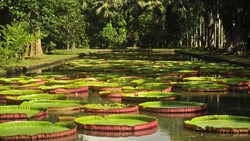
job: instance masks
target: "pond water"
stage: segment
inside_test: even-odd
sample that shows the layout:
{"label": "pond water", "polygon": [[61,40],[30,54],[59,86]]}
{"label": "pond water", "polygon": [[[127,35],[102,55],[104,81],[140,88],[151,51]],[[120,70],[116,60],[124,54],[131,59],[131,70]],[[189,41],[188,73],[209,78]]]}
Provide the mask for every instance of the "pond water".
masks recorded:
{"label": "pond water", "polygon": [[[116,133],[102,133],[88,132],[78,131],[77,137],[76,141],[214,141],[237,140],[250,140],[249,134],[222,134],[203,132],[195,131],[184,128],[183,121],[189,119],[193,117],[204,115],[219,114],[227,114],[241,116],[250,116],[250,105],[249,103],[250,99],[250,95],[247,90],[231,90],[228,94],[204,93],[198,93],[182,92],[182,100],[188,101],[201,102],[208,103],[209,109],[205,111],[191,114],[163,114],[141,113],[148,115],[157,117],[159,123],[157,131],[149,131],[145,133],[134,133],[134,136],[130,136],[126,137],[128,134]],[[89,91],[89,97],[85,98],[88,103],[111,103],[116,102],[113,100],[121,100],[119,99],[104,99],[99,96],[98,92],[94,91]],[[165,60],[190,60],[190,57],[184,56],[164,55],[164,57],[156,59]],[[58,71],[61,66],[50,68],[43,71]],[[54,115],[49,118],[50,121],[54,121],[58,115]],[[74,116],[80,116],[85,115],[83,112],[78,114],[74,114]],[[173,91],[180,91],[180,89],[176,89]],[[116,136],[126,136],[124,137],[114,137]],[[113,137],[104,137],[106,136],[115,136]],[[74,75],[74,73],[70,73],[70,75]],[[140,135],[142,134],[149,134],[147,135]],[[78,99],[77,97],[72,99]],[[145,58],[142,56],[143,60]],[[128,57],[124,59],[129,59]],[[108,57],[103,55],[103,56]]]}
{"label": "pond water", "polygon": [[[189,119],[193,117],[210,114],[225,114],[246,116],[250,116],[250,105],[249,103],[250,99],[250,95],[245,91],[233,91],[225,95],[213,95],[215,94],[207,95],[200,95],[202,96],[196,95],[188,94],[181,99],[183,100],[201,102],[208,103],[209,107],[207,111],[200,112],[192,114],[164,114],[140,113],[144,114],[157,117],[159,124],[158,129],[155,133],[148,135],[139,136],[119,137],[113,137],[95,136],[90,133],[78,133],[78,137],[77,141],[137,141],[150,141],[154,140],[175,141],[214,141],[237,140],[249,140],[250,138],[248,134],[244,135],[236,134],[237,135],[227,134],[222,134],[203,132],[195,131],[184,128],[183,121]],[[109,103],[114,102],[107,99],[101,99],[98,94],[89,92],[91,93],[87,99],[90,103]],[[114,136],[120,135],[120,133],[112,133],[108,135]]]}

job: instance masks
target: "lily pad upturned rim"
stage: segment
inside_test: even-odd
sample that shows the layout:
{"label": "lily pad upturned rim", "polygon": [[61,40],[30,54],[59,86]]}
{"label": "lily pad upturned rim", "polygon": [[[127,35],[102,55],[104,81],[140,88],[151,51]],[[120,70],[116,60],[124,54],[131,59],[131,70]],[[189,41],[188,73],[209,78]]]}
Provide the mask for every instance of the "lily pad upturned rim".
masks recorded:
{"label": "lily pad upturned rim", "polygon": [[212,84],[206,83],[204,84],[200,83],[202,84],[198,84],[194,85],[196,84],[190,85],[192,84],[184,85],[182,86],[182,90],[190,91],[199,92],[218,92],[227,91],[229,90],[229,86],[223,84],[211,83]]}
{"label": "lily pad upturned rim", "polygon": [[6,96],[6,100],[7,104],[15,104],[19,105],[23,102],[25,101],[36,100],[66,100],[67,98],[68,97],[64,94],[49,94],[43,93],[45,94],[36,94],[26,95],[16,96],[18,97],[14,96]]}
{"label": "lily pad upturned rim", "polygon": [[[78,128],[81,129],[87,130],[104,131],[139,131],[148,129],[153,128],[157,128],[158,124],[158,120],[154,117],[144,115],[136,114],[113,114],[102,117],[103,116],[88,116],[77,118],[75,120],[75,124],[76,122]],[[123,123],[118,123],[121,122]]]}
{"label": "lily pad upturned rim", "polygon": [[0,91],[0,95],[23,95],[36,94],[43,93],[43,91],[39,90],[17,90],[15,89],[13,90],[14,89],[10,90]]}
{"label": "lily pad upturned rim", "polygon": [[182,96],[180,94],[173,92],[160,92],[154,91],[150,91],[148,92],[139,92],[133,95],[129,94],[123,94],[122,96],[122,100],[127,101],[139,101],[137,102],[142,101],[166,101],[171,100],[169,101],[178,99]]}
{"label": "lily pad upturned rim", "polygon": [[137,136],[141,136],[150,135],[156,132],[157,132],[157,128],[151,128],[149,129],[142,130],[136,131],[124,131],[120,132],[108,131],[100,131],[86,130],[82,130],[78,131],[78,134],[83,134],[93,136],[109,137],[122,137]]}
{"label": "lily pad upturned rim", "polygon": [[[225,115],[207,115],[209,116],[204,116],[192,118],[193,119],[184,121],[184,126],[187,128],[200,131],[214,132],[221,133],[225,133],[242,134],[246,134],[250,132],[250,117],[241,116]],[[241,121],[243,126],[244,124],[246,126],[244,127],[245,126],[240,127]],[[206,125],[206,122],[211,122],[210,124],[208,123]],[[243,122],[247,122],[247,126],[246,123]]]}
{"label": "lily pad upturned rim", "polygon": [[[76,125],[73,123],[67,122],[59,122],[54,124],[46,121],[13,121],[15,122],[11,122],[1,123],[0,126],[1,127],[0,131],[5,132],[5,136],[4,133],[2,133],[0,135],[0,140],[28,140],[51,139],[55,139],[63,137],[71,136],[72,135],[76,135]],[[6,132],[6,130],[15,130],[11,132]],[[40,126],[43,130],[38,130]],[[46,127],[46,130],[44,130],[44,127]],[[17,128],[20,128],[18,131]],[[52,128],[49,130],[47,129]],[[37,129],[37,130],[34,129],[38,128]],[[26,126],[26,130],[25,128]]]}
{"label": "lily pad upturned rim", "polygon": [[51,100],[61,100],[59,99],[64,100],[68,97],[66,95],[62,94],[49,94],[43,93],[45,94],[38,94],[24,95],[16,97],[8,96],[7,95],[6,99],[19,100],[36,100],[41,99],[46,100],[44,99]]}
{"label": "lily pad upturned rim", "polygon": [[84,104],[87,104],[87,102],[79,100],[30,100],[32,101],[24,102],[21,105],[25,106],[29,106],[36,109],[41,109],[39,108],[46,109],[44,108],[48,109],[48,112],[51,113],[64,113],[66,114],[71,112],[78,111],[78,112],[82,109]]}
{"label": "lily pad upturned rim", "polygon": [[99,93],[101,97],[116,98],[121,98],[122,96],[122,94],[134,94],[135,92],[135,90],[112,90],[114,91],[110,90],[112,91],[100,91]]}
{"label": "lily pad upturned rim", "polygon": [[139,109],[145,111],[149,112],[164,113],[185,113],[196,112],[204,110],[208,108],[208,105],[204,103],[193,102],[183,101],[153,101],[151,102],[146,102],[139,104]]}
{"label": "lily pad upturned rim", "polygon": [[41,110],[31,108],[31,107],[26,106],[12,105],[10,106],[0,106],[0,119],[9,119],[7,120],[14,119],[22,119],[35,118],[47,116],[48,113],[47,113],[46,109],[39,109]]}
{"label": "lily pad upturned rim", "polygon": [[115,103],[111,104],[87,104],[83,106],[85,112],[92,113],[134,113],[138,111],[138,106],[136,105],[126,104]]}

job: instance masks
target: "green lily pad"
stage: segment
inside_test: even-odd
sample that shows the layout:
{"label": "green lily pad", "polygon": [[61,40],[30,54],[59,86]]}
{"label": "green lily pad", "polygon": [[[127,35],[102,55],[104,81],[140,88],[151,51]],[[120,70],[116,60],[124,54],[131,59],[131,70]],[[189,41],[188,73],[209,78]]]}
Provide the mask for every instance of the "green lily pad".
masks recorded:
{"label": "green lily pad", "polygon": [[43,93],[43,91],[39,90],[6,90],[4,91],[0,91],[0,95],[14,95],[18,96],[19,95],[23,95],[36,94]]}
{"label": "green lily pad", "polygon": [[[16,122],[12,122],[2,123],[0,125],[0,139],[7,140],[13,139],[22,140],[33,138],[37,135],[39,135],[44,134],[41,136],[39,136],[35,139],[50,139],[54,138],[55,140],[55,136],[53,136],[53,134],[57,134],[56,138],[57,137],[61,137],[66,136],[69,134],[74,134],[77,132],[73,130],[76,128],[76,125],[72,123],[56,123],[54,124],[49,122],[43,121],[14,121]],[[64,135],[60,135],[60,132],[64,132]],[[69,131],[69,133],[66,132]]]}
{"label": "green lily pad", "polygon": [[146,102],[139,104],[139,108],[142,110],[150,112],[168,113],[180,113],[195,112],[203,110],[207,108],[207,104],[195,102],[179,101],[155,101],[151,102]]}
{"label": "green lily pad", "polygon": [[159,100],[163,101],[168,100],[175,100],[180,98],[181,97],[180,94],[172,92],[139,92],[136,94],[132,94],[134,95],[128,94],[123,94],[122,96],[122,100],[129,101],[154,101]]}
{"label": "green lily pad", "polygon": [[248,117],[240,116],[222,115],[211,115],[207,116],[203,116],[194,118],[193,119],[184,121],[185,128],[186,127],[195,130],[206,131],[210,132],[229,133],[237,133],[235,134],[244,133],[249,133],[250,129],[250,118]]}
{"label": "green lily pad", "polygon": [[67,97],[66,95],[62,94],[33,94],[29,95],[24,95],[16,97],[7,96],[6,98],[8,99],[15,100],[46,100],[44,99],[49,100],[53,100],[62,99],[60,100],[64,99],[64,101]]}
{"label": "green lily pad", "polygon": [[24,106],[29,106],[33,108],[38,109],[50,108],[61,109],[65,108],[70,110],[73,107],[78,107],[77,109],[83,108],[81,107],[85,104],[86,104],[88,103],[83,101],[77,100],[33,100],[31,101],[27,101],[22,103],[21,105]]}
{"label": "green lily pad", "polygon": [[75,121],[77,124],[79,128],[94,130],[97,130],[102,131],[100,130],[109,131],[133,131],[144,130],[150,128],[156,128],[158,123],[156,118],[148,116],[135,114],[136,115],[126,114],[112,114],[104,117],[100,116],[88,116],[82,117],[75,119]]}
{"label": "green lily pad", "polygon": [[41,112],[40,110],[36,110],[26,106],[20,106],[14,105],[16,106],[0,106],[0,118],[1,116],[1,115],[10,114],[27,114],[25,115],[29,118],[33,116],[34,115],[39,114],[37,113]]}

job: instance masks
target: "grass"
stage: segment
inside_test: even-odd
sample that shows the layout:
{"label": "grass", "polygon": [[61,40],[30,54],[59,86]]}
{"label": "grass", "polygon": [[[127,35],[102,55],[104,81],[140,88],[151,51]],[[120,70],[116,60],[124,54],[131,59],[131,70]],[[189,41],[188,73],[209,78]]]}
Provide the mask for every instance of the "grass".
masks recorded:
{"label": "grass", "polygon": [[40,56],[31,57],[27,57],[23,60],[19,60],[15,62],[12,62],[8,64],[4,65],[0,65],[0,74],[3,73],[5,73],[9,68],[13,68],[27,66],[31,66],[41,64],[50,63],[55,61],[69,58],[79,56],[79,54],[83,53],[85,54],[89,54],[94,52],[101,51],[97,49],[76,49],[74,50],[54,50],[53,49],[52,54],[44,54]]}

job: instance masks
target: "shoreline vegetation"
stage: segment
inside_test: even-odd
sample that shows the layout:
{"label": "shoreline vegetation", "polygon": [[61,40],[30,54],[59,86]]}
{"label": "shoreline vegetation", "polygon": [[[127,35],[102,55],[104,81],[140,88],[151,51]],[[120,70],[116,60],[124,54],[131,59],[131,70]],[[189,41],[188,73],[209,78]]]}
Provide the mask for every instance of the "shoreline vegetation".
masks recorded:
{"label": "shoreline vegetation", "polygon": [[18,61],[7,65],[0,65],[0,77],[3,77],[10,73],[15,73],[27,71],[27,70],[42,67],[47,66],[65,61],[67,60],[76,59],[83,55],[89,55],[96,52],[101,52],[112,53],[113,51],[122,52],[145,52],[145,50],[149,53],[177,53],[186,54],[199,58],[207,60],[207,59],[212,60],[231,63],[247,67],[250,67],[250,57],[246,56],[243,57],[232,55],[218,53],[207,51],[202,51],[195,49],[172,49],[168,48],[154,49],[143,49],[135,48],[137,49],[129,48],[127,49],[120,49],[116,50],[108,49],[86,49],[64,50],[55,50],[50,54],[46,54],[39,56],[27,58]]}

